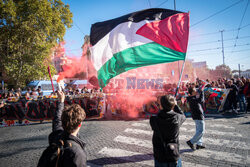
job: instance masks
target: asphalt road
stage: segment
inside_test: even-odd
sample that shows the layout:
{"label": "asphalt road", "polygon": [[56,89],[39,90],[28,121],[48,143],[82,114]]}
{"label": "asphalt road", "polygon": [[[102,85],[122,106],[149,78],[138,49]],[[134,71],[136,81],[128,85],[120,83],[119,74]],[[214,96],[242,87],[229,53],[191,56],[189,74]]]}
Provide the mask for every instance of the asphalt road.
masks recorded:
{"label": "asphalt road", "polygon": [[[138,120],[134,121],[114,120],[107,121],[101,120],[96,121],[85,121],[80,131],[80,136],[87,144],[86,148],[88,159],[88,166],[153,166],[152,143],[152,132],[149,125],[148,120]],[[180,139],[180,147],[182,162],[184,167],[202,166],[250,166],[250,114],[237,117],[214,116],[206,118],[206,133],[204,137],[204,142],[207,148],[204,150],[199,150],[192,152],[185,143],[195,132],[193,119],[188,118],[181,128]],[[0,128],[0,167],[35,167],[42,152],[48,145],[48,136],[51,131],[51,123],[40,124],[25,126],[17,126]]]}

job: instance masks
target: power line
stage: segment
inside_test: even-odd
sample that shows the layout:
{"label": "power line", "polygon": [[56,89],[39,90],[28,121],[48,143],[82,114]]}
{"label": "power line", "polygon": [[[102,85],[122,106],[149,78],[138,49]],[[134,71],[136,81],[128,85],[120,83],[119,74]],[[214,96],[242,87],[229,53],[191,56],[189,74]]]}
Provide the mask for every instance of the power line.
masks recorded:
{"label": "power line", "polygon": [[190,28],[195,26],[195,25],[199,24],[204,21],[205,21],[218,14],[219,14],[224,11],[238,4],[244,0],[240,0],[235,3],[217,12],[211,15],[206,18],[199,21],[190,26]]}
{"label": "power line", "polygon": [[[217,32],[206,33],[204,34],[200,34],[192,36],[191,37],[203,36],[216,34],[220,33],[220,31],[215,31]],[[238,31],[237,30],[239,29],[232,29],[228,30],[224,30],[224,32]],[[249,25],[250,25],[250,24],[249,23]],[[245,28],[245,27],[244,26],[244,28]]]}
{"label": "power line", "polygon": [[220,40],[215,40],[217,41],[211,41],[199,43],[193,43],[189,44],[189,46],[198,45],[202,45],[207,44],[220,42]]}
{"label": "power line", "polygon": [[246,25],[241,27],[241,29],[242,29],[250,25],[250,23]]}
{"label": "power line", "polygon": [[85,34],[77,24],[74,20],[75,27],[76,26],[83,35],[85,35]]}
{"label": "power line", "polygon": [[161,6],[167,2],[169,1],[167,0],[166,0],[157,6],[155,7],[157,8]]}
{"label": "power line", "polygon": [[[190,37],[195,37],[202,36],[211,35],[220,33],[220,31],[216,31],[216,32],[207,33],[194,35]],[[237,31],[239,28],[235,28],[235,29],[224,30],[224,32],[228,32]],[[250,26],[250,23],[241,27],[240,28],[241,29],[245,28],[249,26]]]}
{"label": "power line", "polygon": [[[206,53],[202,53],[197,55],[194,54],[194,55],[191,53],[192,54],[188,53],[186,54],[190,55],[190,57],[197,57],[203,55],[209,55],[209,56],[217,54],[217,55],[221,54],[218,52],[210,52]],[[250,51],[250,49],[245,49],[243,50],[238,50],[233,52],[243,52]],[[246,56],[250,57],[249,55]],[[237,58],[239,58],[238,56]]]}
{"label": "power line", "polygon": [[240,29],[242,23],[246,12],[248,7],[249,1],[249,0],[248,1],[247,3],[243,14],[238,28],[237,35],[235,41],[234,47],[235,49],[236,45],[239,33]]}
{"label": "power line", "polygon": [[[211,54],[209,55],[214,54],[220,54],[217,52],[209,52],[207,53],[202,53],[198,55],[192,55],[192,54],[190,55],[196,57],[202,55],[206,55]],[[188,52],[187,54],[189,54]]]}
{"label": "power line", "polygon": [[[215,48],[211,48],[198,50],[194,50],[188,51],[192,53],[193,52],[198,52],[212,50],[217,50],[223,48],[221,47],[217,47]],[[245,46],[250,45],[250,43],[246,43],[246,44],[239,45],[236,47],[241,46]],[[234,46],[235,45],[233,45],[224,47],[225,48],[230,48]]]}
{"label": "power line", "polygon": [[151,9],[151,4],[150,0],[148,0],[149,6]]}
{"label": "power line", "polygon": [[[246,60],[244,59],[249,59],[250,58],[249,55],[245,55],[247,56],[239,57],[241,58],[237,57],[232,58],[227,62],[234,62],[238,60],[239,61]],[[249,48],[248,50],[250,50]],[[246,51],[245,49],[244,51]],[[236,60],[236,58],[237,58],[237,59]]]}
{"label": "power line", "polygon": [[[249,51],[250,49],[243,49],[245,50],[233,51],[234,52],[240,52]],[[248,56],[250,57],[249,54]]]}
{"label": "power line", "polygon": [[[188,45],[190,46],[197,45],[201,45],[213,43],[221,42],[221,40],[217,40],[215,41],[211,41],[200,43],[192,43]],[[241,36],[243,37],[238,37],[238,39],[241,39],[250,38],[250,36]],[[236,38],[227,38],[229,39],[224,39],[224,41],[236,40],[234,39]]]}

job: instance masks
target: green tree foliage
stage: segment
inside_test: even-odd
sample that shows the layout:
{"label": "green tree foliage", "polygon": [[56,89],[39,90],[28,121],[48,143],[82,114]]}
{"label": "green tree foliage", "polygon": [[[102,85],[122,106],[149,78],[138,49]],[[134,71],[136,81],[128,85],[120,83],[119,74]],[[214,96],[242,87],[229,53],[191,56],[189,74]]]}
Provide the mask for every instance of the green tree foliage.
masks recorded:
{"label": "green tree foliage", "polygon": [[47,66],[50,65],[52,73],[53,75],[55,73],[55,69],[51,64],[52,48],[63,39],[66,29],[72,27],[72,13],[70,12],[69,5],[65,5],[61,0],[0,0],[0,67],[7,75],[11,83],[17,86],[24,86],[25,82],[32,80],[48,78]]}
{"label": "green tree foliage", "polygon": [[232,72],[229,66],[223,65],[224,64],[216,66],[215,70],[213,70],[211,71],[212,75],[215,79],[222,78],[226,77],[227,79],[232,78]]}

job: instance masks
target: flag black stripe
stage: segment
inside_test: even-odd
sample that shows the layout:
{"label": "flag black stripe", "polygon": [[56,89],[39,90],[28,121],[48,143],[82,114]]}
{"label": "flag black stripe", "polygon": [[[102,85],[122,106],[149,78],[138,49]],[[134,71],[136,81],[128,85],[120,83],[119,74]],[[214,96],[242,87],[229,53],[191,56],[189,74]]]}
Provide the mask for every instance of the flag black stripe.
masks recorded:
{"label": "flag black stripe", "polygon": [[118,25],[122,23],[130,21],[135,22],[139,22],[143,20],[162,20],[170,16],[178,13],[182,13],[183,12],[173,10],[158,8],[150,8],[152,9],[148,9],[131,13],[120,17],[102,22],[98,22],[94,24],[91,26],[90,41],[91,45],[93,46],[101,39],[107,34],[114,28]]}

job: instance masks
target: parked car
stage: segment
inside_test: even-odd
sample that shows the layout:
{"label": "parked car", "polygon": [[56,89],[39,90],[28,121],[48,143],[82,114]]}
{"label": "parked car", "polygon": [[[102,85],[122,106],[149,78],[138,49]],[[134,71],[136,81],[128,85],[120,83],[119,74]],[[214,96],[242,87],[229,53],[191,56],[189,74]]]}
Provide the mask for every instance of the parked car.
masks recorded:
{"label": "parked car", "polygon": [[85,87],[89,89],[92,89],[93,88],[93,84],[92,86],[87,80],[75,80],[71,82],[66,86],[69,86],[76,89],[81,89]]}
{"label": "parked car", "polygon": [[[45,97],[45,95],[50,95],[53,91],[51,83],[51,81],[45,80],[34,80],[36,81],[31,81],[25,88],[22,92],[22,95],[24,95],[27,91],[28,88],[31,88],[32,91],[35,87],[35,91],[36,90],[40,87],[41,87],[41,91]],[[53,81],[54,89],[55,91],[58,90],[58,83],[55,81]]]}

